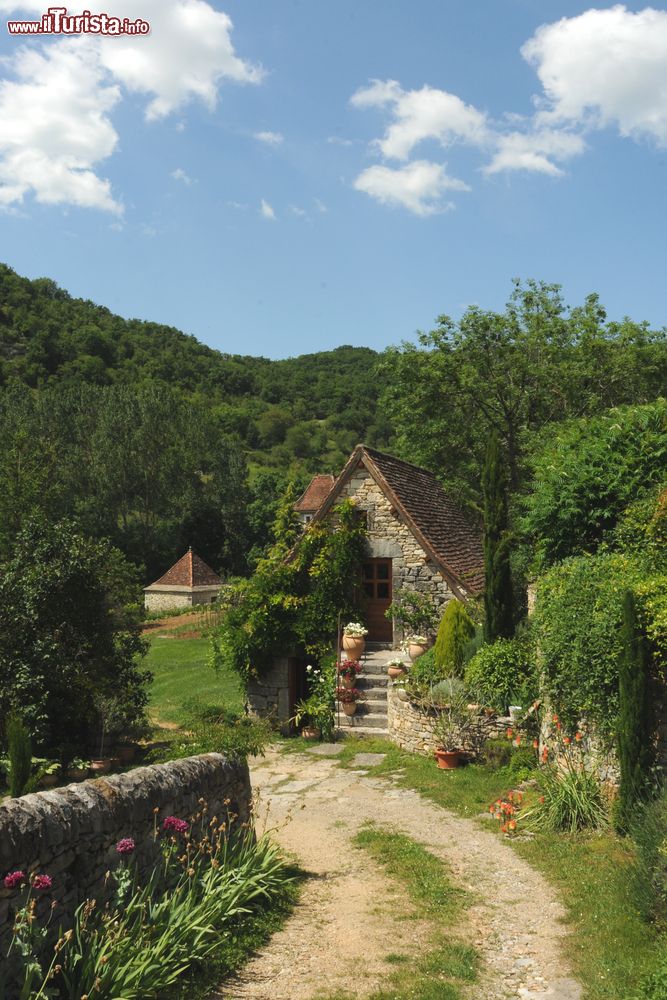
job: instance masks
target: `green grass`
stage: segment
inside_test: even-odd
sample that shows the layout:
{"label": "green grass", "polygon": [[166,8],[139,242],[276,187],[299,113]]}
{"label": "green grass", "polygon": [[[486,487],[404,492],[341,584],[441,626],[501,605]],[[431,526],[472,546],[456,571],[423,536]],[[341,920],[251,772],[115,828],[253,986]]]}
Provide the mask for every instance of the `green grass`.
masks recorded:
{"label": "green grass", "polygon": [[[384,958],[395,970],[390,976],[386,986],[372,993],[368,1000],[461,1000],[460,983],[472,983],[477,979],[478,959],[475,950],[454,936],[452,929],[466,903],[467,894],[452,884],[444,863],[420,844],[398,832],[370,824],[361,830],[355,838],[355,845],[364,850],[383,866],[389,878],[398,884],[409,904],[404,913],[393,912],[392,916],[404,920],[414,917],[431,920],[433,929],[429,939],[424,940],[424,953],[420,956],[391,953]],[[326,1000],[350,1000],[350,993],[327,995]]]}
{"label": "green grass", "polygon": [[201,707],[223,705],[227,708],[239,710],[243,704],[242,692],[236,675],[231,672],[216,674],[208,662],[209,639],[173,639],[154,637],[144,663],[153,673],[154,678],[150,690],[149,713],[155,721],[186,725],[190,713],[185,708],[188,702],[192,703],[194,698]]}
{"label": "green grass", "polygon": [[[538,834],[531,839],[510,841],[513,848],[558,889],[567,912],[567,923],[571,933],[566,940],[565,949],[574,974],[584,987],[587,1000],[624,1000],[635,995],[641,979],[656,968],[666,943],[642,918],[630,887],[634,856],[631,841],[619,838],[610,829],[599,833],[571,835],[563,834]],[[414,789],[437,804],[463,816],[474,817],[487,811],[489,803],[513,786],[505,768],[494,771],[482,766],[471,766],[447,772],[439,771],[431,759],[403,752],[391,743],[376,740],[369,742],[350,738],[341,756],[341,766],[347,766],[354,753],[365,750],[387,753],[385,760],[371,771],[375,774],[393,774],[400,785]],[[493,830],[489,822],[479,819],[486,829]]]}

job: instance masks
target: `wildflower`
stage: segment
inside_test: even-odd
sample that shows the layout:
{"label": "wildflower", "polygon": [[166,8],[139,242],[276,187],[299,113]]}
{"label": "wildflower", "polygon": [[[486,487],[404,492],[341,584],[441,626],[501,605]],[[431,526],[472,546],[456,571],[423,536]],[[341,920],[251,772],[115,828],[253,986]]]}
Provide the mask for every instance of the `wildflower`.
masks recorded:
{"label": "wildflower", "polygon": [[313,668],[310,664],[306,666],[306,670],[308,673],[312,672]]}
{"label": "wildflower", "polygon": [[5,876],[3,882],[5,888],[10,890],[17,888],[26,881],[26,876],[24,872],[19,870],[10,873]]}
{"label": "wildflower", "polygon": [[539,741],[536,739],[534,739],[532,743],[533,750],[534,749],[538,749],[539,747]]}
{"label": "wildflower", "polygon": [[563,743],[566,745],[570,745],[571,741],[569,737],[565,736],[564,738],[563,736]]}
{"label": "wildflower", "polygon": [[501,826],[501,831],[502,833],[506,833],[507,831],[507,824],[505,824]]}
{"label": "wildflower", "polygon": [[39,875],[35,875],[32,880],[32,886],[35,890],[42,891],[49,891],[52,887],[52,878],[48,875],[43,874]]}
{"label": "wildflower", "polygon": [[163,830],[183,834],[187,832],[189,828],[189,825],[187,821],[180,819],[174,816],[167,816],[163,822]]}
{"label": "wildflower", "polygon": [[519,735],[518,734],[515,740],[514,739],[514,744],[516,747],[520,746],[521,740],[521,736]]}
{"label": "wildflower", "polygon": [[507,732],[507,739],[512,739],[513,733],[513,731],[511,727],[508,727]]}
{"label": "wildflower", "polygon": [[576,742],[580,742],[582,740],[583,736],[584,735],[580,732],[577,732],[575,735],[575,740]]}
{"label": "wildflower", "polygon": [[516,821],[512,818],[507,825],[509,830],[515,830],[517,825]]}
{"label": "wildflower", "polygon": [[539,797],[539,800],[540,804],[544,804],[545,800],[545,796],[543,795]]}
{"label": "wildflower", "polygon": [[553,717],[553,723],[556,724],[559,722],[559,719],[558,715],[554,714]]}
{"label": "wildflower", "polygon": [[117,842],[115,849],[119,855],[124,856],[132,854],[136,847],[134,839],[129,837],[127,838],[123,838]]}

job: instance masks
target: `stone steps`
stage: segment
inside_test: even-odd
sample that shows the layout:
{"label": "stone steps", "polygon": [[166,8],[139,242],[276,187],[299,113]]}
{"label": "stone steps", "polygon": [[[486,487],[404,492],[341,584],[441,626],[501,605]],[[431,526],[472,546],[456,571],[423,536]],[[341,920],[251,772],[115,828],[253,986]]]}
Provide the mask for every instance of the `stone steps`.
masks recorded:
{"label": "stone steps", "polygon": [[355,685],[363,695],[355,716],[347,717],[341,711],[340,728],[343,733],[374,736],[388,736],[387,711],[387,694],[389,679],[387,672],[387,662],[402,654],[387,644],[368,644],[361,660],[362,670]]}

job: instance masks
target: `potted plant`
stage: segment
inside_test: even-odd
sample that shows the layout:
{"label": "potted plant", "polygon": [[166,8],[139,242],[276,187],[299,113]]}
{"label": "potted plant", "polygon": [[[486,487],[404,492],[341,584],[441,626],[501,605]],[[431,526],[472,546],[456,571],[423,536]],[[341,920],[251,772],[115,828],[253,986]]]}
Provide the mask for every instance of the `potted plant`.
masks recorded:
{"label": "potted plant", "polygon": [[356,622],[350,622],[343,629],[342,645],[343,649],[351,658],[356,660],[363,655],[365,647],[365,637],[368,633],[368,629],[360,623]]}
{"label": "potted plant", "polygon": [[70,762],[66,772],[67,777],[72,781],[77,782],[83,781],[88,775],[91,765],[91,761],[76,757],[70,761]]}
{"label": "potted plant", "polygon": [[436,746],[435,755],[439,768],[444,769],[458,768],[466,741],[475,723],[475,717],[468,707],[466,694],[462,691],[453,691],[450,701],[440,708],[438,718],[433,728],[433,736]]}
{"label": "potted plant", "polygon": [[429,640],[427,636],[419,634],[412,634],[407,637],[406,642],[408,649],[409,656],[413,662],[420,656],[428,650],[429,646]]}
{"label": "potted plant", "polygon": [[54,787],[57,783],[61,769],[61,764],[57,761],[37,758],[33,758],[33,763],[37,763],[38,767],[35,778],[36,784],[39,789],[46,789]]}
{"label": "potted plant", "polygon": [[407,675],[407,668],[404,662],[401,658],[397,657],[389,661],[387,665],[387,671],[388,675],[392,680],[396,680]]}
{"label": "potted plant", "polygon": [[417,635],[425,637],[425,642],[428,643],[428,636],[434,633],[439,621],[439,612],[428,595],[416,591],[402,590],[387,610],[384,615],[393,621],[395,627],[401,630],[404,642],[408,642],[410,636]]}
{"label": "potted plant", "polygon": [[336,667],[340,684],[344,687],[353,688],[357,678],[362,669],[361,665],[358,661],[348,659],[337,662]]}
{"label": "potted plant", "polygon": [[[289,721],[297,726],[303,726],[302,735],[306,738],[322,738],[330,741],[333,737],[335,725],[334,720],[334,703],[336,684],[335,662],[331,661],[328,665],[319,668],[315,668],[309,665],[306,669],[310,682],[310,692],[307,698],[301,700],[295,707],[295,714]],[[314,730],[319,731],[314,736]]]}
{"label": "potted plant", "polygon": [[339,702],[342,706],[345,714],[350,717],[355,714],[361,693],[358,689],[341,686],[337,688],[336,695]]}

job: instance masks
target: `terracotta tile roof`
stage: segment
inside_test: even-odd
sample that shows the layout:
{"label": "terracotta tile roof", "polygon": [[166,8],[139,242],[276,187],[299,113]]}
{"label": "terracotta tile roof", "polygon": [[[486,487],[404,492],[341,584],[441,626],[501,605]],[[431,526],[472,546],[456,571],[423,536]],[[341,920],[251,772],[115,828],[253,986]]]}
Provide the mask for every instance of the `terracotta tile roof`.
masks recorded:
{"label": "terracotta tile roof", "polygon": [[302,513],[313,513],[318,510],[329,494],[334,485],[335,479],[333,475],[329,474],[324,474],[315,476],[305,491],[294,506],[295,510]]}
{"label": "terracotta tile roof", "polygon": [[365,466],[428,554],[438,566],[447,580],[475,595],[482,592],[484,584],[484,572],[482,534],[451,498],[447,495],[434,475],[427,470],[363,445],[358,445],[325,502],[317,513],[317,518],[323,517],[333,504],[343,487],[360,463]]}
{"label": "terracotta tile roof", "polygon": [[197,555],[190,548],[168,571],[151,586],[180,586],[187,587],[210,586],[220,586],[222,582],[219,576]]}

